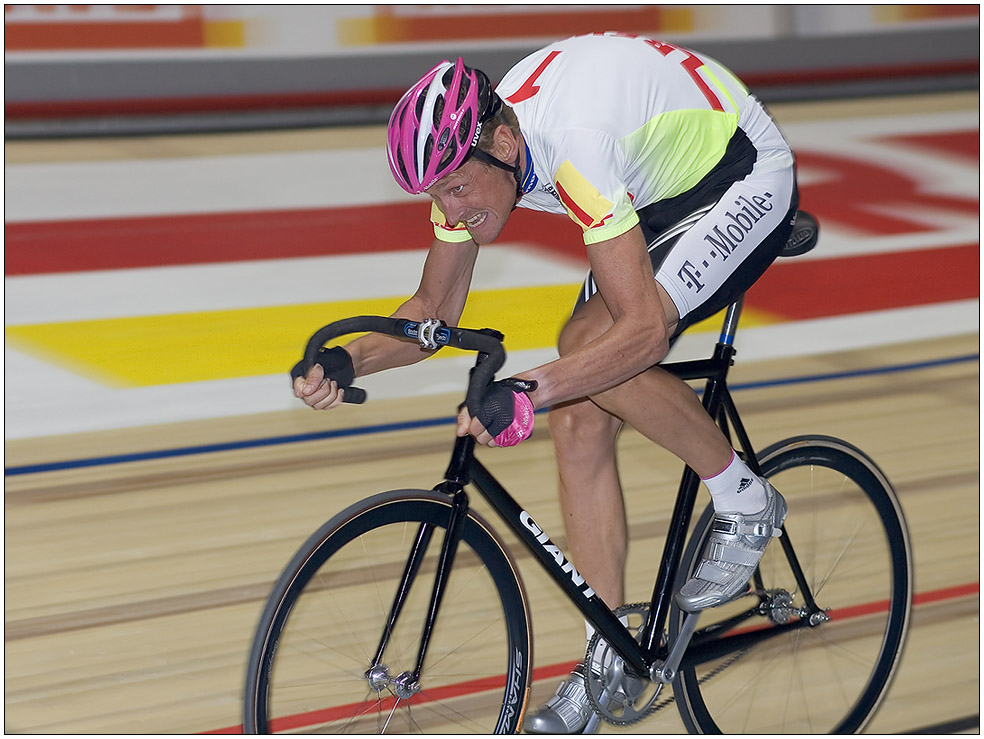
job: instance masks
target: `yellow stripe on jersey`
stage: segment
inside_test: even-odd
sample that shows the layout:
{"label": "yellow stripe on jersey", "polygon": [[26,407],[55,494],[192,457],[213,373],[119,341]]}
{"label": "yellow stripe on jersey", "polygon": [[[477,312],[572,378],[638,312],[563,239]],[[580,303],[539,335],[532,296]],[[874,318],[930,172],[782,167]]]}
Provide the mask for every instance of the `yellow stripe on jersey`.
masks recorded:
{"label": "yellow stripe on jersey", "polygon": [[614,217],[613,208],[614,204],[602,195],[573,165],[570,161],[566,160],[558,168],[554,176],[554,180],[561,200],[572,220],[586,230],[600,226]]}
{"label": "yellow stripe on jersey", "polygon": [[[741,110],[737,103],[729,92],[728,87],[723,84],[714,73],[709,65],[705,65],[700,68],[706,78],[714,87],[718,97],[726,99],[730,105],[731,109],[736,115],[740,114]],[[727,70],[721,70],[726,74],[730,83],[736,88],[747,94],[747,88],[745,88],[742,82]]]}
{"label": "yellow stripe on jersey", "polygon": [[683,110],[663,113],[647,121],[645,125],[621,139],[620,143],[626,150],[636,152],[637,158],[646,160],[650,167],[644,175],[652,191],[653,203],[680,195],[693,187],[721,160],[737,127],[738,115],[709,110]]}

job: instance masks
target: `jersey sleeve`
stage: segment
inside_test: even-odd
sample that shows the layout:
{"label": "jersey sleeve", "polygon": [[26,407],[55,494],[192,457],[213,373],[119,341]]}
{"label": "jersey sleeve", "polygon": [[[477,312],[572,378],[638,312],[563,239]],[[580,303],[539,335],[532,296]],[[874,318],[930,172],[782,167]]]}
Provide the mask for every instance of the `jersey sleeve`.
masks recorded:
{"label": "jersey sleeve", "polygon": [[463,224],[449,225],[442,211],[438,208],[437,204],[432,202],[431,211],[431,221],[433,226],[435,238],[441,241],[451,243],[461,243],[469,240],[472,237]]}
{"label": "jersey sleeve", "polygon": [[628,231],[640,221],[632,202],[633,198],[619,172],[625,156],[615,140],[601,132],[582,131],[566,134],[560,151],[566,153],[553,175],[554,183],[559,197],[570,218],[582,228],[584,243],[590,245],[616,237]]}

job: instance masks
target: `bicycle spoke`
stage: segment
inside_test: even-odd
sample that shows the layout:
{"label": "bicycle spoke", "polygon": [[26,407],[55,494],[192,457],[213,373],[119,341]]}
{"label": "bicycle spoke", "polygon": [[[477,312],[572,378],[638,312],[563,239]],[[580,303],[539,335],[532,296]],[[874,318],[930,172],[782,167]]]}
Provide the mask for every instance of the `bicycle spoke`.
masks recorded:
{"label": "bicycle spoke", "polygon": [[[432,634],[419,687],[403,678],[414,674],[425,615],[429,610],[437,556],[433,552],[422,560],[411,588],[402,587],[408,554],[415,548],[421,522],[439,529],[448,519],[447,497],[421,491],[411,495],[385,494],[353,506],[357,513],[341,515],[295,557],[296,573],[287,568],[264,616],[271,636],[256,639],[255,685],[246,691],[260,719],[275,730],[328,730],[335,732],[435,733],[448,731],[489,732],[499,726],[515,726],[519,719],[516,697],[524,695],[530,652],[525,597],[516,579],[516,571],[502,544],[470,517],[464,519],[463,539]],[[404,601],[378,664],[372,664],[399,591]]]}
{"label": "bicycle spoke", "polygon": [[[878,706],[896,662],[908,622],[910,557],[905,537],[889,531],[904,529],[893,494],[870,462],[856,449],[836,440],[817,436],[813,446],[796,441],[767,450],[761,462],[764,471],[788,500],[787,526],[797,535],[788,541],[806,574],[810,591],[830,616],[803,611],[799,628],[785,630],[767,619],[758,627],[777,635],[751,644],[741,659],[691,664],[678,680],[678,704],[685,722],[692,730],[761,733],[835,731],[853,731],[863,726]],[[802,595],[797,592],[784,548],[771,545],[759,566],[766,607],[773,597],[781,612],[803,608]],[[736,602],[708,612],[706,630],[741,606]],[[695,562],[700,542],[693,540],[684,561]],[[727,678],[710,682],[706,676],[727,673]],[[711,516],[705,513],[697,529],[708,526]],[[721,645],[727,644],[729,636],[721,634]],[[701,648],[713,650],[713,640]]]}

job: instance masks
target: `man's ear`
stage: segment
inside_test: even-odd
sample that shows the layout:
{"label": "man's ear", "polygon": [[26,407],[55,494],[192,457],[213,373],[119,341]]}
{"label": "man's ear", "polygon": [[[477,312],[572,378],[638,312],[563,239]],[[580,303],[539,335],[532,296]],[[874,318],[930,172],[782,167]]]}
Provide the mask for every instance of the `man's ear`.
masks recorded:
{"label": "man's ear", "polygon": [[496,129],[493,135],[493,142],[491,154],[502,161],[514,165],[518,163],[519,149],[520,144],[518,136],[506,125],[499,125]]}

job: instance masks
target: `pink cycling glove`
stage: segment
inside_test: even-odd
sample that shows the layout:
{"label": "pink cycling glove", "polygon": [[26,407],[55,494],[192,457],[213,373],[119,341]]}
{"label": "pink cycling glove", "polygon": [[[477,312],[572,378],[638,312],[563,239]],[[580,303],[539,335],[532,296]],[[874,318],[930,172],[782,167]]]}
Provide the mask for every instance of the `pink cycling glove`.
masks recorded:
{"label": "pink cycling glove", "polygon": [[497,446],[504,447],[514,446],[527,439],[532,434],[534,423],[534,408],[531,400],[525,392],[513,392],[514,407],[513,420],[504,430],[494,437],[494,441]]}
{"label": "pink cycling glove", "polygon": [[534,421],[534,406],[527,393],[536,389],[537,385],[535,381],[516,378],[509,378],[494,383],[489,387],[481,401],[481,406],[477,415],[478,419],[493,438],[494,443],[499,446],[513,446],[528,438],[532,432]]}

